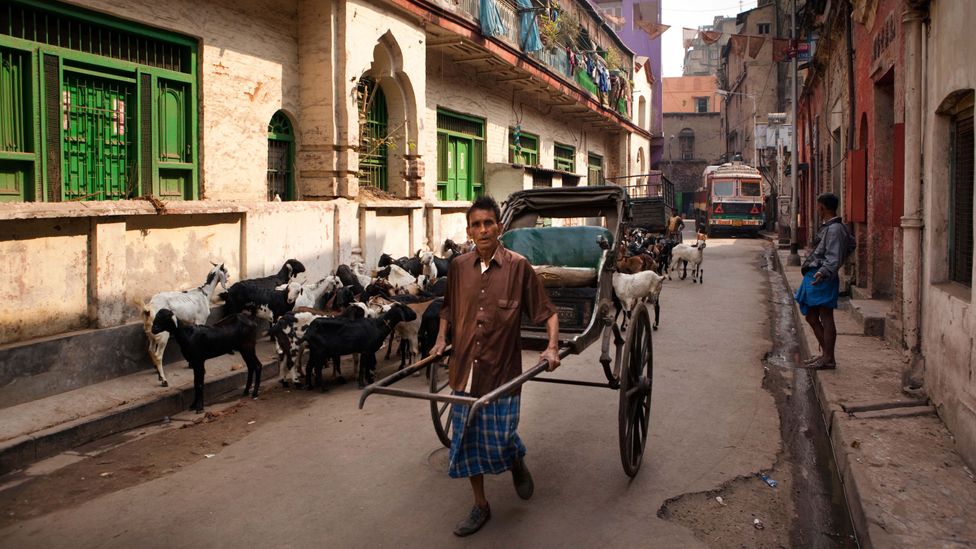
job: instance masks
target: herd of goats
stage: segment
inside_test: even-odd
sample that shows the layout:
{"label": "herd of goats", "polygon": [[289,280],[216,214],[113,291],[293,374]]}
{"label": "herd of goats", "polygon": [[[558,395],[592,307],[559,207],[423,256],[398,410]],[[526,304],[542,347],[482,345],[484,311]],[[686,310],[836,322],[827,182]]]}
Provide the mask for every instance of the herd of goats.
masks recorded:
{"label": "herd of goats", "polygon": [[[440,258],[430,251],[418,251],[414,257],[395,258],[383,253],[373,275],[362,262],[339,266],[333,274],[308,284],[296,280],[306,269],[297,259],[288,259],[275,276],[243,280],[227,286],[229,275],[223,264],[215,264],[202,285],[189,290],[164,292],[154,295],[145,306],[143,313],[149,352],[162,386],[169,386],[163,368],[163,354],[169,340],[174,338],[193,373],[194,397],[191,410],[203,411],[204,361],[237,351],[247,367],[247,379],[243,394],[258,397],[262,367],[256,351],[259,318],[271,324],[267,333],[275,343],[281,385],[298,384],[301,360],[306,348],[309,356],[304,375],[305,388],[326,390],[322,380],[322,369],[331,358],[335,379],[341,383],[340,357],[352,355],[358,365],[358,386],[374,382],[376,355],[388,340],[386,359],[391,359],[394,336],[399,336],[400,368],[428,354],[436,341],[448,267],[455,257],[474,248],[470,241],[461,246],[447,239]],[[646,233],[640,229],[631,229],[616,250],[613,285],[618,315],[623,311],[625,323],[636,302],[647,302],[655,304],[655,330],[658,326],[660,290],[672,264],[684,267],[683,280],[691,263],[693,281],[702,282],[702,254],[706,242],[701,234],[694,245],[682,244]],[[220,299],[224,302],[224,318],[208,326],[211,302]],[[218,284],[225,290],[217,295]]]}

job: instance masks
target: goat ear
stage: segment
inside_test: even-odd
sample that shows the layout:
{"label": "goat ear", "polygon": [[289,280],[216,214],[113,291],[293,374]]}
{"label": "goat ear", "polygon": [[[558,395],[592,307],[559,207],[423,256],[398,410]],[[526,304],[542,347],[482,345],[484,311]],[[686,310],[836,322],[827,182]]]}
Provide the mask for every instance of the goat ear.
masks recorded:
{"label": "goat ear", "polygon": [[215,263],[211,261],[212,266],[216,267],[219,266]]}

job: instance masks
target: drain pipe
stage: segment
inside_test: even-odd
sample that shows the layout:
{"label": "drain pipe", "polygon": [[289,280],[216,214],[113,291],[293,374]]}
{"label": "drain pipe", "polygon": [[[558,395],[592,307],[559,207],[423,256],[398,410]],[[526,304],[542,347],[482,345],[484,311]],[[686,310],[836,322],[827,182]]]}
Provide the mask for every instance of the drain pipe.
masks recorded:
{"label": "drain pipe", "polygon": [[923,136],[922,125],[923,69],[923,23],[927,2],[911,2],[903,13],[902,20],[904,36],[905,80],[904,86],[905,102],[904,212],[900,223],[903,233],[903,289],[902,306],[904,342],[910,359],[910,365],[903,375],[903,384],[909,388],[919,388],[923,385],[924,367],[924,358],[921,352],[921,311],[923,271],[923,242],[922,160]]}

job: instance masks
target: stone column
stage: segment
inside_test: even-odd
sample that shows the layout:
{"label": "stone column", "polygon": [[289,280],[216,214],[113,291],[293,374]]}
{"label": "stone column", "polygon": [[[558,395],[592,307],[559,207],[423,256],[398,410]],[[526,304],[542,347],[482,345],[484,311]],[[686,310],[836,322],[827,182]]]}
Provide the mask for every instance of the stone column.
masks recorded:
{"label": "stone column", "polygon": [[922,379],[920,362],[921,288],[924,275],[922,232],[924,226],[922,192],[922,161],[921,152],[923,143],[922,124],[923,71],[922,49],[923,33],[922,24],[924,12],[916,7],[909,6],[903,14],[905,77],[904,89],[905,97],[904,196],[904,214],[900,221],[903,232],[903,249],[902,306],[904,343],[910,355],[912,364],[905,376],[906,385],[920,386]]}

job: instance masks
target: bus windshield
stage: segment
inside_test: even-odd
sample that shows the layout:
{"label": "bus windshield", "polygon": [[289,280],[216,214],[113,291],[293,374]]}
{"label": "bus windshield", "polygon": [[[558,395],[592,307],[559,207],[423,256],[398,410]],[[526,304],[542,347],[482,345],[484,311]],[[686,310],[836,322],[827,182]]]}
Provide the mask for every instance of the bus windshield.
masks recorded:
{"label": "bus windshield", "polygon": [[756,181],[740,181],[740,196],[749,197],[757,197],[761,196],[761,191],[760,182]]}
{"label": "bus windshield", "polygon": [[712,195],[722,197],[730,197],[734,195],[734,181],[714,181],[713,186]]}

